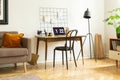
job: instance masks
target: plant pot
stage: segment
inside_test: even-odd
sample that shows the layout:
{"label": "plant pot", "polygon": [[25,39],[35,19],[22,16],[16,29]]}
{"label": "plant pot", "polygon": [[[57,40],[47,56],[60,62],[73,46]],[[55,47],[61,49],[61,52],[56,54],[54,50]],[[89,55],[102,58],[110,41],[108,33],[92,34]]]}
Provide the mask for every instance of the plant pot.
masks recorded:
{"label": "plant pot", "polygon": [[116,34],[117,38],[120,38],[120,26],[116,28]]}
{"label": "plant pot", "polygon": [[117,35],[117,38],[120,38],[120,33],[115,34]]}

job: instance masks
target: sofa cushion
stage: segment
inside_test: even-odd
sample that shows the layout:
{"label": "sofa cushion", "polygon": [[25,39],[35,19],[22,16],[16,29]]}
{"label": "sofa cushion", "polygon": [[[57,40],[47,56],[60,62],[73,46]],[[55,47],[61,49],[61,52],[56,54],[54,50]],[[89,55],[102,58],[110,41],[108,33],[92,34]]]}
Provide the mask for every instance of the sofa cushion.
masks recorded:
{"label": "sofa cushion", "polygon": [[19,32],[15,31],[0,31],[0,46],[2,46],[3,38],[5,32],[8,32],[12,34],[17,34]]}
{"label": "sofa cushion", "polygon": [[13,48],[17,48],[22,47],[21,44],[21,40],[24,35],[23,33],[18,34],[14,34],[8,33],[6,32],[4,35],[2,46],[2,47]]}
{"label": "sofa cushion", "polygon": [[27,48],[0,48],[0,58],[5,57],[12,57],[21,56],[25,56],[26,55],[27,56],[28,55],[28,51]]}

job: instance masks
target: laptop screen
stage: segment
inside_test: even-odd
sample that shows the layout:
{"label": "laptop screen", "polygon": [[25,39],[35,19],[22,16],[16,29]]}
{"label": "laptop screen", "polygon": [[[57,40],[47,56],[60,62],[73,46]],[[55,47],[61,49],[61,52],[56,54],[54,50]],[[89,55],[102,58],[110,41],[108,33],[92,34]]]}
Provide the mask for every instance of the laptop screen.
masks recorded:
{"label": "laptop screen", "polygon": [[65,32],[64,27],[53,27],[54,36],[55,35],[65,35]]}

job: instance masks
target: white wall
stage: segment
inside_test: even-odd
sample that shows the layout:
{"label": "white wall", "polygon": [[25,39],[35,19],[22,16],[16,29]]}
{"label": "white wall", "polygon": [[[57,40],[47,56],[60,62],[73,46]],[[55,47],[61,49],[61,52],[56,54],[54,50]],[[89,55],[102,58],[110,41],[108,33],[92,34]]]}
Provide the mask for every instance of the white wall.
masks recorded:
{"label": "white wall", "polygon": [[[34,37],[36,34],[36,32],[39,28],[40,27],[39,22],[39,8],[42,7],[50,7],[63,8],[67,8],[68,10],[68,14],[69,28],[71,29],[75,28],[79,30],[79,34],[80,34],[84,35],[88,33],[88,25],[87,20],[83,18],[83,16],[84,12],[88,7],[91,13],[91,17],[90,21],[91,27],[91,32],[93,35],[94,37],[95,33],[101,33],[104,40],[104,24],[102,21],[104,18],[104,0],[9,0],[9,24],[7,25],[0,25],[0,30],[3,31],[10,31],[15,30],[21,32],[23,32],[27,37],[31,37],[32,41],[32,52],[35,53],[36,40]],[[51,61],[52,59],[53,48],[58,44],[63,43],[61,42],[56,42],[52,43],[49,43],[48,56],[48,60]],[[39,54],[40,54],[39,61],[40,62],[44,61],[44,43],[42,42],[40,43]],[[89,57],[89,48],[88,41],[86,41],[84,47],[84,55],[87,57]],[[80,42],[76,42],[77,47],[76,48],[77,55],[79,51],[79,47],[78,43]],[[60,58],[60,56],[56,57],[59,58]]]}
{"label": "white wall", "polygon": [[[105,44],[106,42],[105,47],[106,51],[105,49],[107,55],[108,55],[109,47],[109,39],[112,38],[116,38],[116,33],[114,28],[105,24]],[[105,13],[105,18],[109,15],[108,12],[109,11],[116,8],[120,7],[120,0],[105,0],[105,8],[104,15]]]}

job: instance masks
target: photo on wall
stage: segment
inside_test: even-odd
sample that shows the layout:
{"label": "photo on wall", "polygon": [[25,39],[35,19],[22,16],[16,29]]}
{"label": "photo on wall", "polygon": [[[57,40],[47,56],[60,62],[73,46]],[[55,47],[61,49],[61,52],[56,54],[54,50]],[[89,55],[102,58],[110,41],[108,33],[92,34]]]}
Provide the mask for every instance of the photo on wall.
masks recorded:
{"label": "photo on wall", "polygon": [[0,20],[3,19],[3,0],[0,0]]}
{"label": "photo on wall", "polygon": [[8,24],[8,0],[0,0],[0,24]]}

